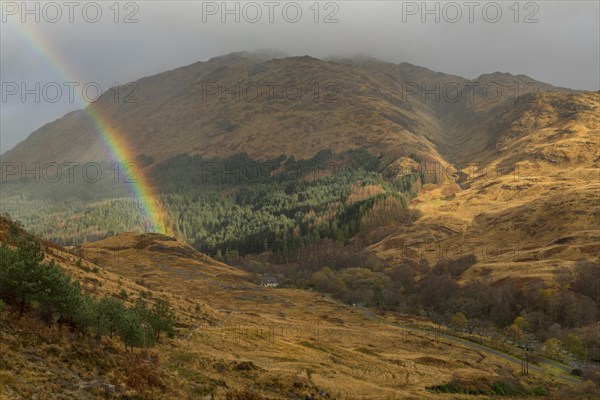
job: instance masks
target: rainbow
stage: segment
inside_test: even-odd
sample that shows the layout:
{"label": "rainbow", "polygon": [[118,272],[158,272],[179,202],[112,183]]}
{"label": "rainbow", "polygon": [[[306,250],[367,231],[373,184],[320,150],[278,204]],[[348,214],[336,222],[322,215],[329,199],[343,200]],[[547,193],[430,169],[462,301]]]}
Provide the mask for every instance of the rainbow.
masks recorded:
{"label": "rainbow", "polygon": [[[141,208],[145,220],[149,221],[147,229],[154,232],[166,234],[173,234],[168,225],[168,215],[164,210],[152,185],[142,169],[137,169],[135,179],[125,179],[129,191],[136,199]],[[90,105],[89,106],[80,93],[76,98],[81,107],[90,118],[108,153],[111,160],[123,166],[130,162],[134,159],[131,145],[125,139],[124,135],[114,126],[109,123],[109,119],[104,117],[101,112]],[[45,62],[58,76],[64,82],[73,82],[72,75],[68,73],[68,69],[60,57],[47,40],[34,29],[33,24],[17,23],[11,25],[19,27],[18,31],[32,49],[38,53]]]}

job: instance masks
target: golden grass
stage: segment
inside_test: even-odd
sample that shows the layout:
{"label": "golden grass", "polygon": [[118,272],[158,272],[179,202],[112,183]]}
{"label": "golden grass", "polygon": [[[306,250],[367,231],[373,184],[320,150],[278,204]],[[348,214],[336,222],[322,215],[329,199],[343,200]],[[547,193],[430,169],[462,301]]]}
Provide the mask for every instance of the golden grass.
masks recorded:
{"label": "golden grass", "polygon": [[[598,193],[600,193],[600,169],[598,165],[598,149],[600,145],[600,117],[598,113],[599,95],[595,94],[568,95],[545,94],[513,123],[513,129],[519,127],[525,132],[518,135],[508,132],[495,139],[502,145],[475,152],[468,146],[462,155],[456,154],[462,161],[466,176],[461,182],[463,189],[456,190],[455,176],[450,169],[440,185],[426,184],[410,205],[421,213],[421,217],[409,226],[395,226],[393,233],[370,247],[379,257],[393,263],[398,263],[407,258],[417,261],[423,257],[432,265],[445,258],[457,258],[462,255],[472,254],[477,257],[477,263],[462,275],[461,279],[477,278],[483,269],[490,269],[492,281],[510,276],[540,278],[552,283],[556,269],[571,267],[576,260],[592,260],[600,257],[600,216],[597,212]],[[570,118],[561,118],[561,104],[571,101],[579,111]]]}
{"label": "golden grass", "polygon": [[[177,253],[152,251],[153,245],[166,243],[164,237],[153,236],[151,240],[143,236],[127,234],[84,246],[100,247],[98,262],[107,274],[121,274],[125,282],[144,276],[144,287],[154,296],[165,296],[177,307],[180,318],[178,335],[175,340],[161,344],[157,348],[163,367],[176,378],[181,392],[193,399],[194,393],[212,393],[217,398],[224,398],[232,389],[242,393],[252,386],[255,393],[266,398],[285,398],[278,394],[293,387],[299,394],[321,389],[337,398],[361,399],[416,398],[435,398],[424,388],[447,382],[455,372],[465,377],[493,377],[501,373],[517,374],[518,366],[464,347],[409,332],[368,319],[361,309],[331,301],[319,294],[301,290],[265,288],[249,283],[247,275],[197,253],[199,259],[177,256]],[[127,256],[129,263],[115,261],[117,251]],[[170,242],[171,250],[186,245]],[[544,383],[544,376],[535,376],[534,380]],[[195,312],[196,303],[200,306],[200,312]]]}

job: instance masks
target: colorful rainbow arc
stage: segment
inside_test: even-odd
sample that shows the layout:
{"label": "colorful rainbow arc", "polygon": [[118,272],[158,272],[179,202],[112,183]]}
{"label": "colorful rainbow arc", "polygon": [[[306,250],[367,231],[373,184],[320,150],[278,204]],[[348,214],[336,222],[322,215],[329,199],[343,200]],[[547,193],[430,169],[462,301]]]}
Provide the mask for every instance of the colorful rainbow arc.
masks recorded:
{"label": "colorful rainbow arc", "polygon": [[[88,105],[80,94],[76,99],[81,107],[87,114],[92,122],[112,160],[122,166],[133,160],[131,148],[119,130],[108,123],[108,119],[104,118],[96,108]],[[138,200],[146,219],[150,222],[152,231],[165,234],[171,233],[167,226],[167,214],[163,209],[152,186],[142,170],[138,168],[134,179],[126,179],[131,194]],[[57,52],[53,51],[52,46],[29,24],[17,23],[13,25],[21,28],[17,30],[33,50],[37,52],[49,67],[53,69],[60,79],[66,82],[73,82],[73,79],[66,79],[70,76],[66,71],[68,70],[60,58]]]}

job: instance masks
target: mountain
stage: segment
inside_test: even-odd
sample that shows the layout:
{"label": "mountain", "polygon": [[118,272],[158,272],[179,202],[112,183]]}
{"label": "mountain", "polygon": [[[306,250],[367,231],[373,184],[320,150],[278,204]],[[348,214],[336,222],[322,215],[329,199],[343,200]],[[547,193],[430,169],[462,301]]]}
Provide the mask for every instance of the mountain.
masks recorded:
{"label": "mountain", "polygon": [[[490,146],[489,128],[496,125],[498,114],[514,120],[518,115],[505,115],[519,95],[551,91],[574,93],[526,77],[499,73],[484,75],[473,81],[404,63],[396,65],[375,60],[358,59],[327,61],[307,56],[301,57],[276,58],[248,53],[233,53],[145,78],[106,92],[85,111],[76,111],[44,126],[3,156],[4,162],[83,162],[107,160],[103,147],[88,113],[99,116],[106,125],[116,128],[136,159],[142,156],[157,163],[181,154],[227,157],[243,151],[254,159],[270,159],[284,154],[308,159],[325,148],[337,152],[359,148],[394,156],[416,153],[439,161],[460,156],[453,148],[460,147],[462,151],[477,152]],[[476,141],[465,146],[465,135],[475,130],[480,133]]]}

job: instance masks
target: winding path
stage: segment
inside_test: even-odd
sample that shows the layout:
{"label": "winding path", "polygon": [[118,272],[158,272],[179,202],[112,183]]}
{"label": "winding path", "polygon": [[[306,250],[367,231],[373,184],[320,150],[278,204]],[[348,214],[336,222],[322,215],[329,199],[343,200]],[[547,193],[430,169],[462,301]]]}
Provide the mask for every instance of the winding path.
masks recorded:
{"label": "winding path", "polygon": [[[384,324],[402,329],[411,331],[425,335],[443,338],[448,341],[474,350],[483,352],[501,358],[520,367],[524,361],[517,357],[510,355],[498,350],[463,338],[444,333],[431,331],[423,329],[405,326],[379,317],[373,314],[371,310],[365,307],[361,307],[366,318]],[[572,384],[577,384],[582,381],[570,374],[570,368],[564,364],[542,357],[538,357],[538,365],[529,363],[529,369],[539,373],[552,376]],[[326,294],[323,298],[328,301],[340,305],[347,305],[339,302]],[[558,373],[551,373],[548,369],[558,371]]]}
{"label": "winding path", "polygon": [[[417,328],[404,326],[400,324],[377,317],[368,308],[362,307],[364,315],[369,319],[388,325],[408,330],[426,335],[434,335],[456,344],[459,344],[471,349],[487,353],[503,359],[516,365],[521,366],[523,362],[520,358],[510,355],[490,347],[459,337],[439,332],[435,332]],[[539,357],[538,362],[539,366],[535,364],[529,363],[529,369],[540,373],[553,376],[569,383],[580,383],[581,381],[570,374],[570,368],[565,365],[543,357]],[[552,368],[558,370],[558,374],[550,373],[547,368]]]}

